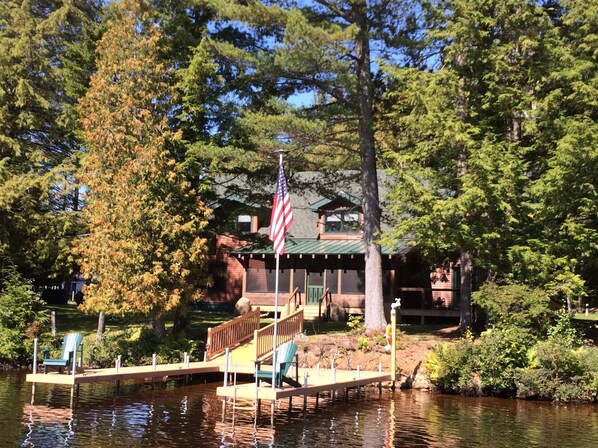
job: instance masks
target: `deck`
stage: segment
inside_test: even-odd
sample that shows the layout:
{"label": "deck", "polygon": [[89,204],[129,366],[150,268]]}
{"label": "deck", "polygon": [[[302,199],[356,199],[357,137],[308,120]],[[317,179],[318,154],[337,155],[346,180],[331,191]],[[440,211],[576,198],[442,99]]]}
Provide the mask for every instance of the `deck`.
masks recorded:
{"label": "deck", "polygon": [[117,368],[90,369],[74,374],[60,373],[56,372],[27,374],[26,378],[26,382],[65,385],[71,386],[88,383],[95,383],[115,381],[120,381],[132,379],[148,379],[198,374],[223,372],[224,362],[217,360],[206,362],[190,362],[187,366],[183,363],[158,365],[136,366]]}
{"label": "deck", "polygon": [[272,388],[271,384],[263,383],[257,389],[255,383],[222,386],[217,388],[217,396],[250,400],[276,400],[284,398],[310,395],[314,395],[323,392],[347,389],[390,381],[391,377],[390,373],[367,371],[355,371],[324,369],[299,369],[299,382],[303,384],[307,373],[307,384],[301,387],[286,386],[282,388]]}

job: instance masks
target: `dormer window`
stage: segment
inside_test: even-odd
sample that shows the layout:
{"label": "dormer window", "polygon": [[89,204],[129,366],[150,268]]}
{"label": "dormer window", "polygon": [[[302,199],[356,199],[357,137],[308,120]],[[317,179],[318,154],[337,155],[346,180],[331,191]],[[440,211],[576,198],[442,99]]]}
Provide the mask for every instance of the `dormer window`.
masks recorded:
{"label": "dormer window", "polygon": [[251,233],[252,229],[252,217],[249,215],[238,215],[236,223],[236,228],[239,232],[246,233]]}
{"label": "dormer window", "polygon": [[329,212],[324,215],[324,231],[327,233],[355,233],[360,232],[360,217],[358,212],[333,211],[335,212]]}

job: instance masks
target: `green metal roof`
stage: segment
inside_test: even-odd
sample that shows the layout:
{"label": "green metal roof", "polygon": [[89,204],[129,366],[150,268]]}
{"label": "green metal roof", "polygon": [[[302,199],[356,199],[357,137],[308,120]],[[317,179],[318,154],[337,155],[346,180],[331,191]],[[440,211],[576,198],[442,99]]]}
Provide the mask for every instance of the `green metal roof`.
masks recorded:
{"label": "green metal roof", "polygon": [[[365,245],[362,239],[339,240],[331,239],[287,239],[285,246],[285,254],[343,255],[360,254],[364,254],[365,250]],[[233,254],[275,254],[272,245],[262,247],[250,246],[245,246],[229,253]],[[406,254],[411,248],[407,243],[402,243],[391,251],[389,247],[383,246],[381,247],[383,255],[391,255]]]}

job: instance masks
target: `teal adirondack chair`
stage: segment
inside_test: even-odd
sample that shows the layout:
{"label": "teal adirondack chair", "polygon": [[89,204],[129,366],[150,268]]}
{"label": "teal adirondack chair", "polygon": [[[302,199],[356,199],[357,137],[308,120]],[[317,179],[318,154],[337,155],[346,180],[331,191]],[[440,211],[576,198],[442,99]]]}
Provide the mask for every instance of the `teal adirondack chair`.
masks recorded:
{"label": "teal adirondack chair", "polygon": [[50,358],[50,354],[51,350],[45,349],[42,351],[43,355],[43,360],[44,374],[47,373],[48,368],[57,368],[61,373],[63,368],[71,369],[76,360],[76,356],[80,346],[80,363],[82,366],[83,350],[82,346],[83,336],[78,333],[68,333],[63,339],[61,352],[61,356],[58,358]]}
{"label": "teal adirondack chair", "polygon": [[[276,352],[275,381],[275,386],[278,388],[283,388],[283,382],[295,387],[301,387],[301,385],[298,381],[298,359],[297,350],[298,346],[293,342],[287,342],[287,343],[280,345]],[[272,382],[272,370],[260,370],[261,366],[259,360],[256,363],[256,372],[255,374],[258,386],[261,379],[271,384]],[[295,379],[286,376],[291,364],[295,364]]]}

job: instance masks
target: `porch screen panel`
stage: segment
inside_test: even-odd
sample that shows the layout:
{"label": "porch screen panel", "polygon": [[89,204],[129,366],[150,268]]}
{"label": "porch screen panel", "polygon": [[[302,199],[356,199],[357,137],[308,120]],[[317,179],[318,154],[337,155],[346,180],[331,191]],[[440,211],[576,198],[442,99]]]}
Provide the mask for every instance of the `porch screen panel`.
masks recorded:
{"label": "porch screen panel", "polygon": [[338,288],[339,284],[338,277],[338,262],[329,260],[329,261],[326,267],[326,282],[325,287],[330,289],[331,294],[338,294]]}
{"label": "porch screen panel", "polygon": [[293,280],[293,284],[292,289],[298,288],[301,293],[305,293],[305,288],[306,272],[305,268],[296,268],[294,271]]}
{"label": "porch screen panel", "polygon": [[361,270],[352,270],[346,269],[342,271],[342,290],[343,294],[365,294],[365,271],[360,269]]}
{"label": "porch screen panel", "polygon": [[[275,293],[275,288],[276,273],[275,264],[275,260],[262,260],[250,259],[247,274],[247,283],[246,288],[247,292],[266,292]],[[290,270],[288,267],[284,267],[280,269],[279,280],[279,292],[289,292],[290,282]]]}

